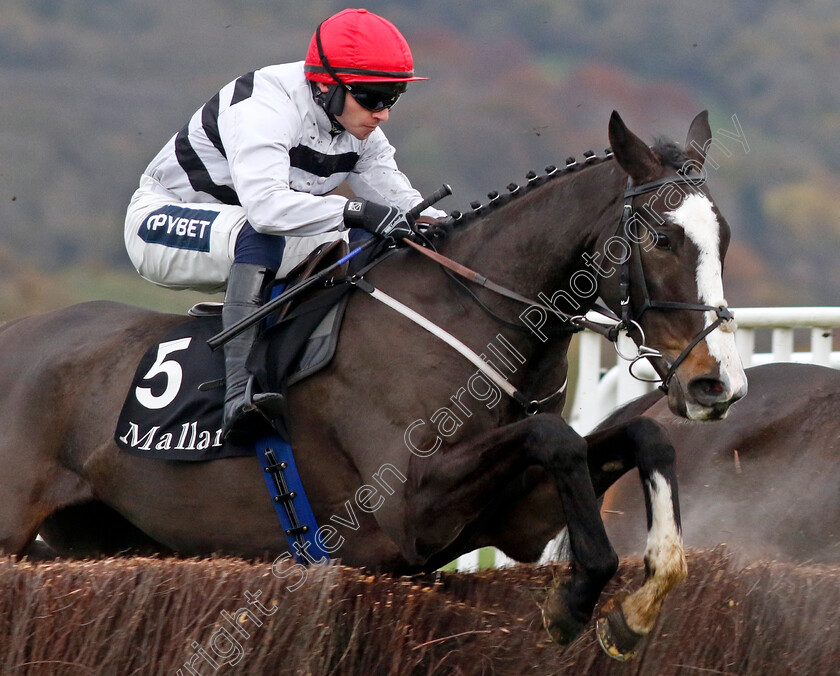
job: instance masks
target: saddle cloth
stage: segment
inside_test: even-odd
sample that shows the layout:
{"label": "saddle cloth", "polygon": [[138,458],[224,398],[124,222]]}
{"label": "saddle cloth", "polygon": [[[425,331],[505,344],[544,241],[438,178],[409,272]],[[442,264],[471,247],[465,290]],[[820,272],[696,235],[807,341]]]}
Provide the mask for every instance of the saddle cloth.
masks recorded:
{"label": "saddle cloth", "polygon": [[[223,350],[211,351],[206,341],[221,331],[221,304],[202,304],[198,314],[173,327],[159,343],[151,345],[139,363],[119,417],[114,437],[117,444],[124,452],[141,457],[185,461],[204,461],[226,457],[253,456],[255,448],[249,440],[222,439],[222,420],[225,369]],[[285,313],[283,320],[262,331],[248,360],[248,368],[254,374],[260,391],[286,392],[287,387],[319,371],[331,361],[336,349],[341,322],[351,286],[344,284],[319,291]],[[254,414],[254,437],[275,432],[288,440],[285,417],[261,424],[262,417]]]}

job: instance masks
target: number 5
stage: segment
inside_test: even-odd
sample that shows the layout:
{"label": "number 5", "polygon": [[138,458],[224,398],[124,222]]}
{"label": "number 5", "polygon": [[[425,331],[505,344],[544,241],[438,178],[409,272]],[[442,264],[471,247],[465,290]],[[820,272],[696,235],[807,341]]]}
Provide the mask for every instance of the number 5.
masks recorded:
{"label": "number 5", "polygon": [[181,365],[176,361],[172,360],[166,361],[166,357],[174,352],[186,349],[190,344],[192,336],[159,344],[156,361],[144,376],[143,380],[149,380],[160,373],[167,375],[167,384],[163,393],[159,395],[154,395],[150,388],[139,387],[135,388],[135,396],[140,403],[147,408],[155,410],[165,408],[175,399],[182,383],[183,375]]}

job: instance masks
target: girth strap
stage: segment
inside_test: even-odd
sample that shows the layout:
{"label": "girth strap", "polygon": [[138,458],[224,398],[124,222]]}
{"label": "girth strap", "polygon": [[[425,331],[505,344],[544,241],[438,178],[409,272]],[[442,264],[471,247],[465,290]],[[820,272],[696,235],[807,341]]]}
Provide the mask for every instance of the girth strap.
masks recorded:
{"label": "girth strap", "polygon": [[299,563],[306,565],[313,563],[328,563],[331,559],[330,553],[321,545],[321,541],[316,535],[319,530],[318,525],[299,474],[291,446],[277,435],[267,435],[256,440],[257,457],[262,469],[272,502],[292,554]]}

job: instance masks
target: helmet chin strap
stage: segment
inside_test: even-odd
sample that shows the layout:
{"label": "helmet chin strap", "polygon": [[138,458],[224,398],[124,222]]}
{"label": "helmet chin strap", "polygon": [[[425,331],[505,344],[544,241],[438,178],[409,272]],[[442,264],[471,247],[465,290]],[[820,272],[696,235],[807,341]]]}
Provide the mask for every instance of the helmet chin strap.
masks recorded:
{"label": "helmet chin strap", "polygon": [[350,88],[341,79],[326,57],[321,40],[321,24],[316,29],[315,38],[320,60],[327,72],[337,84],[328,85],[328,91],[324,94],[318,86],[314,84],[315,99],[325,110],[333,123],[334,127],[338,127],[340,132],[344,130],[343,126],[336,120],[337,116],[342,114],[344,109],[346,93]]}
{"label": "helmet chin strap", "polygon": [[[322,92],[317,82],[311,81],[310,84],[314,100],[327,114],[332,126],[331,133],[337,134],[346,130],[338,120],[336,116],[342,113],[344,106],[344,96],[345,92],[339,85],[328,85],[329,88],[327,92]],[[340,108],[337,113],[332,111]]]}

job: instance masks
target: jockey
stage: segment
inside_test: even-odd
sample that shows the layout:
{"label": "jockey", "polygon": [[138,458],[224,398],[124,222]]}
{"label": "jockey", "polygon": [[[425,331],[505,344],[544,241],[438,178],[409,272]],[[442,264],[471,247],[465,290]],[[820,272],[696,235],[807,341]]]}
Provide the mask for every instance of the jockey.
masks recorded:
{"label": "jockey", "polygon": [[[409,82],[426,79],[414,75],[412,54],[404,37],[388,20],[362,9],[347,9],[323,21],[313,35],[305,61],[265,67],[234,80],[215,94],[163,148],[146,169],[127,210],[124,233],[128,255],[142,277],[166,287],[216,292],[226,288],[222,317],[226,329],[262,306],[275,276],[283,276],[320,243],[347,236],[347,228],[354,227],[397,239],[412,233],[407,211],[423,199],[395,164],[394,151],[380,128]],[[251,396],[245,362],[257,333],[256,325],[225,343],[226,390],[223,425],[227,433],[246,412],[271,404],[279,395],[267,393]],[[345,181],[356,197],[351,199],[330,193]],[[437,219],[445,213],[429,208],[422,214]]]}

